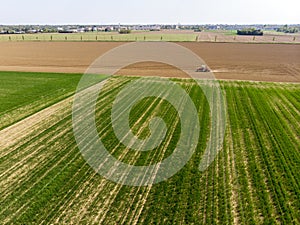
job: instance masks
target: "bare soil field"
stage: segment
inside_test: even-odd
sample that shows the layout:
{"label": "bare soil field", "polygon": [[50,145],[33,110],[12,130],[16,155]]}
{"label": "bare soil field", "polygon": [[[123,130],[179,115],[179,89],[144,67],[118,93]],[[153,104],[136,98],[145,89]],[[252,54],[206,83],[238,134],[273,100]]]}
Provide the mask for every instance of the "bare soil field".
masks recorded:
{"label": "bare soil field", "polygon": [[[231,43],[207,43],[188,42],[179,44],[191,50],[201,57],[213,71],[217,79],[249,80],[258,81],[293,82],[300,82],[300,45],[278,44],[253,44]],[[80,73],[84,72],[95,59],[111,49],[124,43],[122,42],[22,42],[0,42],[0,71],[20,71],[43,72],[76,72]],[[185,77],[185,74],[168,65],[146,62],[139,65],[135,64],[126,68],[120,72],[120,74],[133,75],[143,75],[147,76],[154,75],[166,76]],[[200,65],[195,65],[195,69],[199,66]]]}
{"label": "bare soil field", "polygon": [[82,43],[70,42],[26,42],[2,42],[0,45],[0,71],[44,72],[55,72],[80,73],[84,72],[93,61],[101,55],[113,48],[124,43],[107,42],[103,43],[90,43],[86,42]]}

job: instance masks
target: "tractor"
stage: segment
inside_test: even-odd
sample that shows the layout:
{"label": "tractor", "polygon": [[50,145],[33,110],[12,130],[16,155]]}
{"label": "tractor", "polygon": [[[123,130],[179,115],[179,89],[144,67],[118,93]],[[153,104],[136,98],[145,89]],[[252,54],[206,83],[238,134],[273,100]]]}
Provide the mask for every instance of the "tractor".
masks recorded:
{"label": "tractor", "polygon": [[211,70],[205,65],[201,65],[202,66],[198,68],[197,67],[196,72],[210,72]]}

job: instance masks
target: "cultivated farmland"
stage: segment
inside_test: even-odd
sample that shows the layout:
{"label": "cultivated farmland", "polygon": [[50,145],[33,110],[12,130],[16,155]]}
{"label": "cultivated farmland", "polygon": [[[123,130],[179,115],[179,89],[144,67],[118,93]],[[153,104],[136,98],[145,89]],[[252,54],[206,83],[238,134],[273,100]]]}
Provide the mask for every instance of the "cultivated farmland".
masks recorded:
{"label": "cultivated farmland", "polygon": [[[244,80],[286,82],[300,82],[300,45],[278,44],[262,44],[220,43],[201,43],[187,42],[178,44],[191,50],[204,60],[213,71],[217,79]],[[112,49],[123,44],[122,42],[26,42],[0,42],[0,71],[7,71],[49,72],[84,73],[95,59]],[[144,65],[138,72],[129,70],[128,76],[132,71],[134,75],[151,75],[151,70],[154,66],[148,63]],[[161,67],[156,71],[163,71],[163,75],[168,73],[171,74],[174,72],[165,67]],[[195,65],[195,69],[199,65]]]}
{"label": "cultivated farmland", "polygon": [[[223,149],[208,170],[200,173],[198,166],[204,151],[210,128],[209,106],[202,91],[193,80],[178,78],[174,80],[187,92],[193,101],[197,110],[201,127],[197,149],[188,164],[176,175],[164,182],[149,187],[132,187],[116,184],[101,177],[86,163],[77,147],[72,131],[72,97],[62,99],[61,95],[53,95],[52,103],[56,103],[29,117],[0,131],[0,188],[1,192],[0,211],[0,221],[5,224],[33,223],[38,224],[54,223],[115,224],[235,224],[300,224],[299,212],[300,204],[299,196],[300,134],[300,84],[252,82],[222,81],[221,86],[227,101],[227,126]],[[116,76],[109,79],[98,99],[96,111],[96,123],[100,138],[106,146],[112,149],[111,154],[121,161],[136,165],[147,165],[160,161],[170,155],[179,138],[180,130],[180,121],[175,109],[165,101],[154,97],[141,100],[132,110],[130,116],[130,124],[135,134],[142,138],[149,135],[148,123],[150,116],[159,116],[164,120],[168,128],[165,140],[152,151],[142,153],[133,151],[121,144],[115,135],[110,121],[111,107],[116,96],[125,85],[138,78]],[[24,74],[16,82],[34,75]],[[69,90],[63,93],[71,93],[76,89],[71,85]],[[8,98],[3,96],[0,102],[6,102]],[[7,91],[0,89],[0,96]],[[18,110],[14,113],[18,118]],[[33,123],[27,121],[38,121]]]}
{"label": "cultivated farmland", "polygon": [[0,34],[0,41],[23,42],[39,42],[43,41],[54,42],[111,42],[150,41],[194,42],[215,42],[238,43],[277,43],[300,44],[300,33],[288,34],[273,31],[265,31],[263,36],[245,36],[237,35],[237,30],[211,30],[200,32],[195,32],[191,30],[163,30],[161,31],[135,31],[129,34],[120,34],[117,32],[96,32],[74,33],[48,33],[26,34]]}
{"label": "cultivated farmland", "polygon": [[0,72],[0,129],[1,129],[12,124],[57,102],[74,94],[74,90],[82,75],[80,74],[70,74],[38,73],[4,72]]}

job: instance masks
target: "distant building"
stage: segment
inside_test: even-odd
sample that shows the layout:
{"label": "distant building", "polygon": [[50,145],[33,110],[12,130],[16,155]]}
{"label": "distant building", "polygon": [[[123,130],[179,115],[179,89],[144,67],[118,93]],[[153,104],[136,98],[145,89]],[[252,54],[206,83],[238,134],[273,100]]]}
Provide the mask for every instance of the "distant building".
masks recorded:
{"label": "distant building", "polygon": [[148,30],[153,31],[160,31],[161,30],[161,26],[157,25],[153,25],[149,27],[151,28]]}
{"label": "distant building", "polygon": [[124,26],[119,26],[118,29],[118,31],[125,30],[129,30],[128,27]]}
{"label": "distant building", "polygon": [[57,32],[61,33],[78,33],[78,30],[75,28],[70,28],[72,29],[60,30]]}
{"label": "distant building", "polygon": [[38,33],[38,31],[34,29],[30,29],[32,30],[27,30],[27,33],[31,34],[36,33]]}
{"label": "distant building", "polygon": [[85,32],[85,28],[82,27],[77,29],[79,33],[81,33]]}

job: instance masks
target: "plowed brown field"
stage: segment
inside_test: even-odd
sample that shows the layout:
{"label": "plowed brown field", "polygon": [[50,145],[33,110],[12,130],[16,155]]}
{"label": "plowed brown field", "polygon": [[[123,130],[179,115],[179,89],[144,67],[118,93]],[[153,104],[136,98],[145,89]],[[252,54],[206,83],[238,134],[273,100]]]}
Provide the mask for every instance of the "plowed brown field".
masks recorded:
{"label": "plowed brown field", "polygon": [[[202,58],[213,71],[217,79],[251,80],[258,81],[295,82],[300,82],[300,45],[278,44],[252,44],[230,43],[181,43],[179,44],[190,49]],[[22,42],[2,42],[0,45],[0,71],[21,71],[44,72],[84,72],[93,61],[98,57],[113,48],[122,44],[124,44],[120,42]],[[123,70],[121,74],[136,75],[157,75],[159,71],[161,76],[185,76],[184,74],[169,66],[162,64],[158,64],[146,62],[139,65],[133,65]]]}

